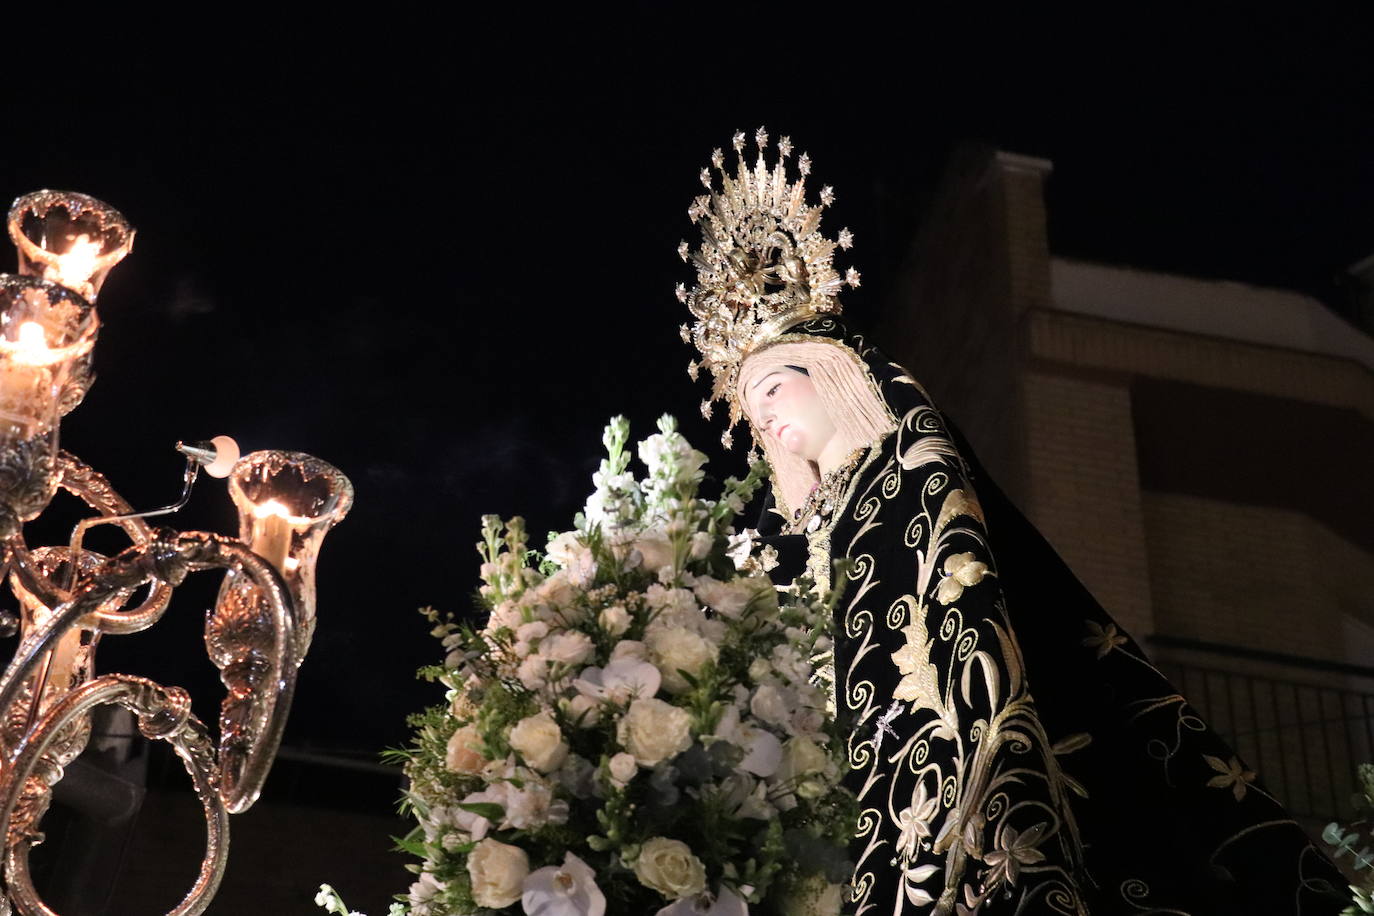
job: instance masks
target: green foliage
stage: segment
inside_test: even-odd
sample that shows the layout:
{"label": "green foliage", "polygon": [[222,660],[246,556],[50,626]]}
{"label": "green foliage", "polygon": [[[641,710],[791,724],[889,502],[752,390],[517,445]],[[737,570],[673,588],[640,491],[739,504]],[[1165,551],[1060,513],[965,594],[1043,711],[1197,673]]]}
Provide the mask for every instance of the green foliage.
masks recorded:
{"label": "green foliage", "polygon": [[1374,913],[1374,765],[1365,762],[1357,767],[1357,779],[1362,790],[1353,797],[1356,820],[1347,826],[1332,821],[1323,830],[1322,839],[1332,848],[1332,857],[1339,861],[1348,856],[1347,865],[1364,876],[1359,884],[1351,886],[1352,903],[1342,911],[1342,916],[1357,916]]}

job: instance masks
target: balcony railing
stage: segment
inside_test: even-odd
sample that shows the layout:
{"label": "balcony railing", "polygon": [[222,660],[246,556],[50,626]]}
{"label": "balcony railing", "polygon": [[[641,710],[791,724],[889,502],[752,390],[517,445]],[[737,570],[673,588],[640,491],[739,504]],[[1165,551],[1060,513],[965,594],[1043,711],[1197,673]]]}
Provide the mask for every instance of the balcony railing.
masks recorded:
{"label": "balcony railing", "polygon": [[[1374,684],[1374,667],[1332,662],[1160,635],[1147,637],[1154,663],[1238,754],[1295,818],[1312,823],[1352,819],[1356,765],[1374,761],[1374,694],[1351,684]],[[1292,671],[1288,677],[1268,674],[1276,665]],[[1266,673],[1251,673],[1261,667]]]}

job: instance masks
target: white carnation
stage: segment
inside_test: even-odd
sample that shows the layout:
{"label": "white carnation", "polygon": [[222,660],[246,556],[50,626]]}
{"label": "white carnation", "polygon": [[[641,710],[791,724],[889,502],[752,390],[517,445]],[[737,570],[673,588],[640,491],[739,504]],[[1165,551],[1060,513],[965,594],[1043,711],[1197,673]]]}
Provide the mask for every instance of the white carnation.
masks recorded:
{"label": "white carnation", "polygon": [[574,630],[556,633],[540,642],[539,653],[551,661],[569,666],[578,665],[587,660],[595,652],[595,644],[586,633]]}
{"label": "white carnation", "polygon": [[789,723],[791,708],[787,692],[771,684],[764,684],[756,689],[750,703],[750,709],[754,716],[770,724],[782,727]]}
{"label": "white carnation", "polygon": [[467,866],[471,878],[473,900],[481,906],[500,909],[511,905],[520,900],[523,881],[529,873],[528,855],[521,849],[489,838],[481,840],[469,854]]}
{"label": "white carnation", "polygon": [[532,691],[537,691],[545,686],[547,674],[547,658],[537,654],[527,655],[521,662],[517,671],[517,677],[526,688]]}

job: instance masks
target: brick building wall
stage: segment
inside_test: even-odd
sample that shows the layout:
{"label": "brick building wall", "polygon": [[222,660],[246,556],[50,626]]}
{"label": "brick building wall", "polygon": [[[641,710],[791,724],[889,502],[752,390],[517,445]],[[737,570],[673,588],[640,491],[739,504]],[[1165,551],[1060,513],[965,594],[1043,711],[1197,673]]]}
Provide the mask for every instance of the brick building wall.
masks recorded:
{"label": "brick building wall", "polygon": [[1031,371],[1021,379],[1026,422],[1028,488],[1022,509],[1098,600],[1131,635],[1142,636],[1153,631],[1151,589],[1146,554],[1129,389],[1121,378],[1078,376],[1047,371]]}
{"label": "brick building wall", "polygon": [[1374,431],[1374,341],[1296,293],[1065,260],[1051,255],[1043,193],[1051,163],[972,146],[957,153],[914,241],[896,290],[873,337],[913,371],[968,437],[983,464],[1099,601],[1310,828],[1345,808],[1355,761],[1374,759]]}

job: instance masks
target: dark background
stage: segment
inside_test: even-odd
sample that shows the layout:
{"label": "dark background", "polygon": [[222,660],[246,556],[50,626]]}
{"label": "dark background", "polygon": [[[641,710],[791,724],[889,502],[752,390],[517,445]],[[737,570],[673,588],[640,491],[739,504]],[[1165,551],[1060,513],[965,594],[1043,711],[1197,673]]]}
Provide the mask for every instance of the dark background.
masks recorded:
{"label": "dark background", "polygon": [[[356,508],[325,543],[319,570],[319,631],[301,674],[287,745],[365,757],[406,740],[405,713],[440,698],[413,670],[441,658],[416,607],[470,608],[478,561],[474,549],[481,513],[523,514],[536,534],[567,526],[589,490],[606,418],[624,412],[642,437],[660,412],[674,412],[723,477],[743,467],[742,450],[722,456],[719,426],[696,413],[707,383],[688,381],[674,283],[693,279],[674,249],[692,230],[685,212],[712,149],[762,124],[813,156],[813,192],[830,183],[838,192],[823,229],[852,228],[857,245],[838,262],[863,271],[863,287],[844,298],[858,325],[877,314],[951,148],[970,139],[1054,161],[1048,192],[1051,248],[1058,254],[1299,290],[1346,311],[1345,268],[1374,250],[1374,85],[1368,20],[1338,6],[1289,18],[1208,21],[1151,7],[1149,17],[1061,21],[1040,13],[885,19],[849,7],[730,9],[642,5],[589,18],[518,7],[499,17],[403,21],[380,9],[367,22],[244,20],[161,41],[137,32],[58,37],[13,59],[0,155],[0,196],[49,187],[84,191],[118,206],[139,230],[134,250],[100,293],[99,383],[63,426],[63,445],[106,473],[136,507],[170,503],[181,486],[176,440],[231,434],[245,447],[308,451],[340,467],[356,484]],[[191,689],[201,718],[214,721],[221,692],[201,643],[202,615],[219,583],[203,573],[185,585],[155,630],[101,643],[99,668],[140,673]],[[221,482],[204,479],[175,527],[234,531],[234,514]],[[62,541],[71,504],[31,527],[31,544]]]}

